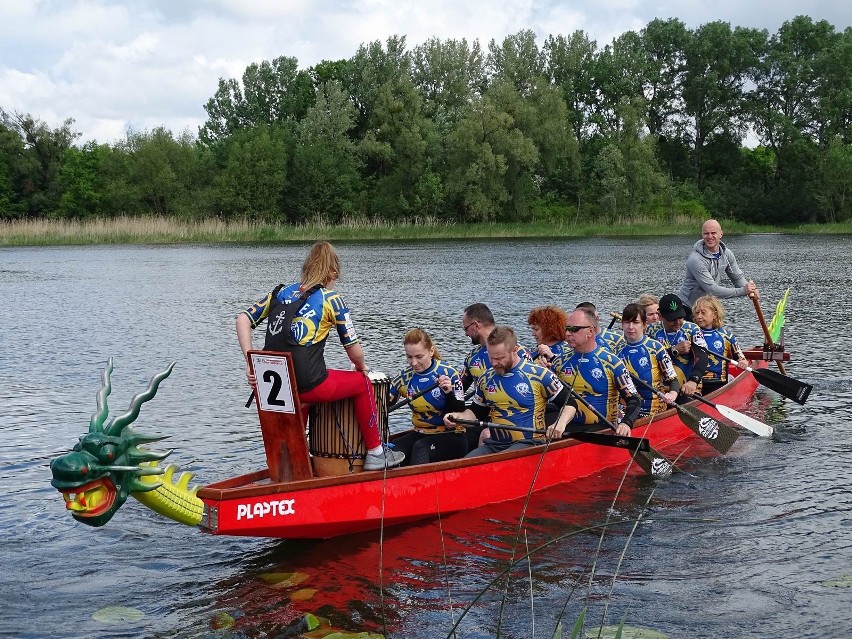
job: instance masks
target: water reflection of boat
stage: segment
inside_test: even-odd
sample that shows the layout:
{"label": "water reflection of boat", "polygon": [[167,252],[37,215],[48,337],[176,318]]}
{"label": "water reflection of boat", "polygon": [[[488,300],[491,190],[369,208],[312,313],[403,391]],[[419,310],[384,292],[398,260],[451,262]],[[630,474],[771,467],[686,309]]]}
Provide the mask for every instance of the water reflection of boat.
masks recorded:
{"label": "water reflection of boat", "polygon": [[[98,394],[98,411],[92,416],[89,431],[70,453],[51,461],[52,484],[63,493],[68,508],[76,520],[96,527],[106,523],[130,495],[159,513],[212,534],[290,538],[322,538],[354,533],[520,499],[534,492],[630,465],[630,473],[641,473],[628,450],[567,439],[519,451],[382,471],[359,472],[357,455],[345,437],[327,436],[306,442],[305,428],[297,396],[291,391],[292,365],[288,357],[260,352],[251,353],[258,384],[257,404],[268,467],[196,489],[188,488],[188,473],[173,482],[174,466],[164,470],[155,463],[169,453],[156,453],[143,446],[161,438],[142,435],[127,427],[138,415],[140,405],[154,397],[157,386],[172,370],[155,375],[146,391],[133,398],[129,412],[106,421],[111,363],[104,374],[104,386]],[[688,445],[712,450],[690,430],[673,409],[637,422],[632,435],[646,438],[655,449],[678,452]],[[708,397],[720,404],[739,407],[750,399],[758,385],[754,374],[731,367],[732,381]],[[340,420],[314,413],[311,419],[339,431]],[[757,372],[767,367],[760,350],[748,352]],[[319,450],[332,442],[334,450]]]}

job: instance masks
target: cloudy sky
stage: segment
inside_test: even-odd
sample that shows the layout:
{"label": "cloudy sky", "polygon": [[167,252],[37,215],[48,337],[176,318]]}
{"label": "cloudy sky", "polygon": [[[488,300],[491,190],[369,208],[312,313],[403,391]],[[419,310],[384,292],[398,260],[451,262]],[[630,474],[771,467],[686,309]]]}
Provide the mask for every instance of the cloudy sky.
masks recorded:
{"label": "cloudy sky", "polygon": [[763,28],[774,34],[784,22],[802,14],[832,23],[839,32],[852,25],[852,3],[841,0],[672,0],[661,2],[635,0],[189,0],[0,0],[0,109],[32,114],[54,127],[70,116],[85,139],[111,143],[123,137],[128,129],[144,130],[163,125],[177,133],[187,128],[195,134],[207,117],[202,105],[215,93],[219,77],[239,78],[248,64],[284,55],[296,57],[303,69],[323,60],[350,58],[360,44],[404,34],[410,48],[431,37],[479,40],[484,49],[489,42],[531,27],[542,41],[549,34],[566,34],[582,29],[601,46],[628,30],[639,30],[654,18],[679,18],[690,28],[719,19],[736,26]]}

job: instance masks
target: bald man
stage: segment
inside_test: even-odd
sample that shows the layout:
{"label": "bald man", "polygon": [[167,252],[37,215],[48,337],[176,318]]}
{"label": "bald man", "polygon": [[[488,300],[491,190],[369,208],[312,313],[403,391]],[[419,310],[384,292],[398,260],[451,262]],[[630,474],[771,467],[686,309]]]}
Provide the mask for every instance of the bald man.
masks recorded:
{"label": "bald man", "polygon": [[[685,279],[677,295],[689,307],[702,295],[710,294],[722,299],[754,294],[759,298],[759,292],[754,282],[746,279],[738,265],[734,254],[721,240],[723,233],[718,221],[711,219],[705,222],[702,227],[702,239],[696,242],[687,260]],[[724,272],[735,286],[734,288],[722,286],[720,281]]]}

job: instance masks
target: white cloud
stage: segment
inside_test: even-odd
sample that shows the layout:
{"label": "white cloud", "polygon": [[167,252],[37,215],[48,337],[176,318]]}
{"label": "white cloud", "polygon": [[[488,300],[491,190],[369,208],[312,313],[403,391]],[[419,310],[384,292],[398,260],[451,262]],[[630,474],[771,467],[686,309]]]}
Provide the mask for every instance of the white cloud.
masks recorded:
{"label": "white cloud", "polygon": [[303,69],[321,61],[351,58],[360,44],[404,34],[410,49],[430,38],[479,40],[484,49],[489,42],[531,27],[542,41],[548,34],[569,34],[581,29],[601,47],[628,30],[639,30],[654,18],[680,17],[691,29],[718,18],[737,26],[764,27],[771,33],[799,13],[830,21],[839,32],[852,24],[852,9],[847,4],[817,0],[759,0],[747,3],[724,0],[714,3],[691,1],[660,3],[635,0],[580,0],[569,4],[561,0],[482,0],[474,3],[455,0],[141,0],[0,1],[0,108],[30,113],[57,127],[66,117],[73,117],[84,138],[110,142],[123,137],[127,128],[146,129],[164,125],[177,133],[187,127],[194,132],[207,117],[202,107],[216,91],[219,77],[240,77],[247,65],[283,55],[296,57]]}

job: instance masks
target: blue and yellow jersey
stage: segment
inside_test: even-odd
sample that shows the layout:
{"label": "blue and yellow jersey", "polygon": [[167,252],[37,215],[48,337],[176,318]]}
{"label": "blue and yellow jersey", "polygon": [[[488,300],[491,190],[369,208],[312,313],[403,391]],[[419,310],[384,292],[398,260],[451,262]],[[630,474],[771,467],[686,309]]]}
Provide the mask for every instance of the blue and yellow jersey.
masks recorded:
{"label": "blue and yellow jersey", "polygon": [[[661,392],[666,392],[668,382],[677,378],[672,361],[663,344],[644,335],[641,340],[634,344],[626,343],[618,354],[624,363],[629,373]],[[649,389],[637,384],[637,390],[642,399],[641,415],[654,414],[668,408],[667,404]]]}
{"label": "blue and yellow jersey", "polygon": [[726,382],[728,378],[727,362],[718,355],[737,360],[744,355],[734,335],[725,327],[714,329],[701,329],[708,349],[708,367],[703,379]]}
{"label": "blue and yellow jersey", "polygon": [[[435,383],[442,374],[448,376],[453,383],[455,398],[462,403],[464,399],[464,393],[458,371],[438,360],[433,360],[432,365],[421,373],[415,373],[410,366],[402,370],[391,382],[389,393],[389,403],[392,404],[401,399],[410,397]],[[414,428],[421,433],[430,434],[447,431],[443,422],[443,415],[448,412],[446,396],[440,387],[435,387],[433,390],[411,401],[409,405],[412,411],[412,423]],[[465,432],[464,426],[457,426],[456,432]]]}
{"label": "blue and yellow jersey", "polygon": [[[684,322],[679,330],[673,333],[667,332],[662,323],[653,325],[658,327],[650,337],[662,343],[666,349],[671,349],[681,341],[688,340],[706,348],[706,344],[701,329],[695,324],[691,322]],[[690,377],[695,361],[694,352],[691,350],[685,354],[671,352],[671,358],[680,383],[684,384]]]}
{"label": "blue and yellow jersey", "polygon": [[[486,371],[491,368],[490,359],[487,352],[487,348],[485,344],[480,344],[473,347],[465,359],[461,374],[461,380],[465,389],[469,387],[473,383]],[[533,357],[530,351],[523,346],[519,345],[518,350],[518,354],[522,360],[533,361]]]}
{"label": "blue and yellow jersey", "polygon": [[[358,337],[347,306],[339,294],[331,289],[320,288],[308,297],[305,304],[293,320],[291,326],[291,335],[300,346],[308,346],[322,342],[326,339],[331,329],[335,329],[344,347],[348,347],[358,342]],[[272,299],[272,292],[244,311],[249,316],[253,329],[268,316]],[[280,289],[277,295],[277,300],[283,304],[288,304],[298,299],[301,292],[299,282]],[[274,334],[275,326],[269,326],[268,331]]]}
{"label": "blue and yellow jersey", "polygon": [[573,352],[573,351],[566,341],[563,340],[551,345],[549,345],[552,353],[553,353],[554,359],[558,357],[562,357]]}
{"label": "blue and yellow jersey", "polygon": [[[638,394],[625,366],[619,357],[604,347],[598,345],[596,349],[589,353],[574,352],[568,357],[557,359],[554,363],[554,370],[562,381],[606,417],[614,425],[618,417],[618,401],[620,396],[626,401],[629,396]],[[591,424],[600,422],[598,417],[582,403],[577,401],[577,413],[571,424]]]}
{"label": "blue and yellow jersey", "polygon": [[658,321],[647,324],[645,331],[645,334],[653,339],[657,339],[654,336],[657,332],[663,330],[663,326],[661,321]]}
{"label": "blue and yellow jersey", "polygon": [[626,340],[622,332],[610,328],[606,328],[596,335],[596,341],[600,346],[604,346],[613,353],[618,353],[621,348],[626,344]]}
{"label": "blue and yellow jersey", "polygon": [[[498,374],[493,368],[488,368],[477,380],[473,400],[474,404],[488,408],[491,422],[529,429],[545,429],[545,407],[548,400],[557,396],[562,389],[562,384],[554,373],[525,359],[521,359],[520,363],[503,375]],[[500,442],[509,442],[521,439],[543,439],[542,435],[497,429],[493,427],[489,429],[491,439]]]}

